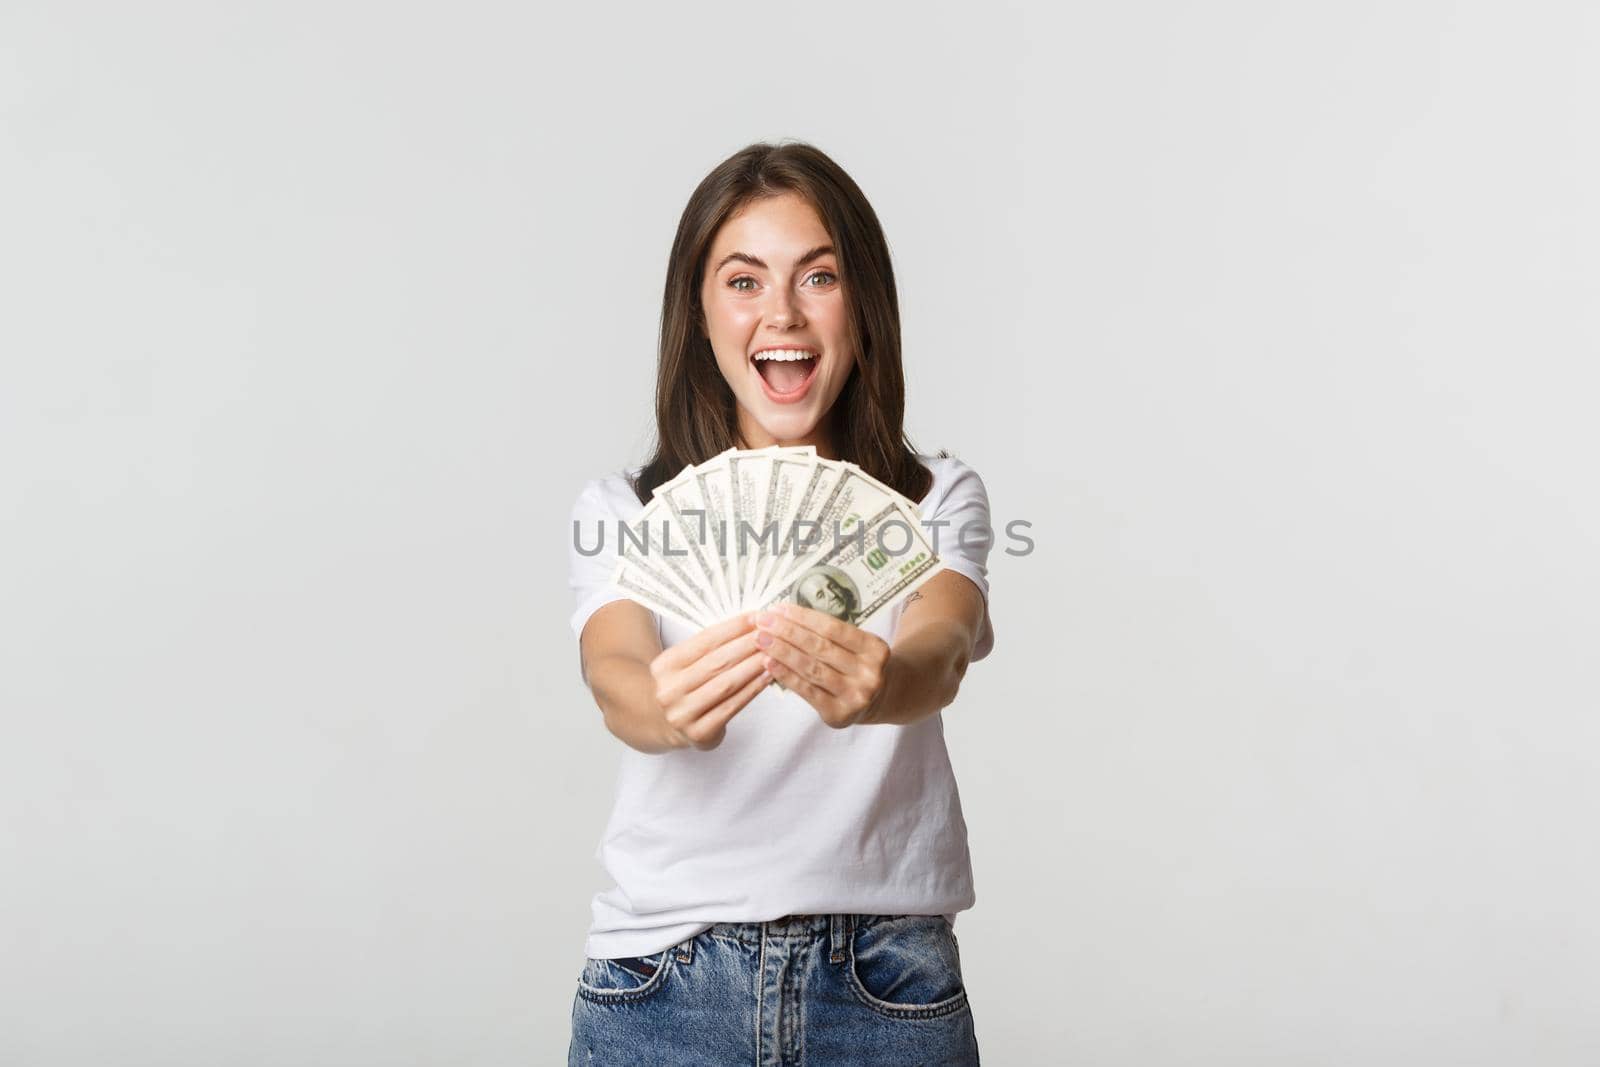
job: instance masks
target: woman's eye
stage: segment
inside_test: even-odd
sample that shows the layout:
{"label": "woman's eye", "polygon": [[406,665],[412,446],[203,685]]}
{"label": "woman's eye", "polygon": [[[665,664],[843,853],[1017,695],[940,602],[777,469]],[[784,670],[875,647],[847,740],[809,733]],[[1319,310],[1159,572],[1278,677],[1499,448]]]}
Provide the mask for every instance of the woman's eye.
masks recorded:
{"label": "woman's eye", "polygon": [[[741,275],[728,280],[727,285],[737,291],[748,291],[756,285],[756,280],[749,275]],[[824,279],[820,284],[825,285],[836,281],[837,277],[832,271],[814,271],[807,280],[812,281],[819,278]],[[749,288],[741,284],[746,282],[750,283]]]}

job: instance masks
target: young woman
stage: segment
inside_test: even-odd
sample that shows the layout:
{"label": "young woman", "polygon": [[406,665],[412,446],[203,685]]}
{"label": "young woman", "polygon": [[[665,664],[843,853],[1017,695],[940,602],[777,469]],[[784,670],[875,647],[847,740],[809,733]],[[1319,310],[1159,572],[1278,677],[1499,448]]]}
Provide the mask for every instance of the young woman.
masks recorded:
{"label": "young woman", "polygon": [[[975,900],[964,820],[942,732],[941,710],[953,701],[968,665],[991,651],[987,572],[989,507],[982,479],[957,458],[918,454],[903,434],[904,387],[897,299],[887,244],[874,212],[853,180],[814,146],[753,144],[716,167],[690,196],[671,249],[663,306],[656,399],[658,445],[647,464],[588,482],[572,510],[585,544],[639,514],[657,486],[726,450],[809,444],[824,458],[848,460],[914,502],[945,568],[898,607],[858,628],[814,606],[732,617],[697,632],[608,588],[615,552],[570,552],[581,669],[609,730],[626,745],[613,811],[596,855],[615,885],[597,895],[572,1012],[571,1064],[977,1064],[979,1054],[952,924]],[[754,355],[775,344],[811,355],[786,368]],[[806,602],[830,608],[829,590],[815,590]]]}

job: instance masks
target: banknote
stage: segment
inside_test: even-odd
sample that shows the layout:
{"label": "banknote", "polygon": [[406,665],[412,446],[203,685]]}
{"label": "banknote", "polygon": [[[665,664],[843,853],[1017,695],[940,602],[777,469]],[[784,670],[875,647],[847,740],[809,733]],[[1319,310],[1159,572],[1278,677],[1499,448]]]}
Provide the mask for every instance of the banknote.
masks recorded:
{"label": "banknote", "polygon": [[724,615],[716,599],[714,590],[696,575],[684,534],[661,500],[652,500],[633,522],[619,524],[617,530],[617,554],[620,561],[631,564],[635,571],[648,576],[656,587],[671,593],[675,601],[690,609],[688,617],[714,621]]}
{"label": "banknote", "polygon": [[756,449],[731,448],[699,464],[690,465],[659,487],[636,521],[620,526],[613,586],[656,613],[698,630],[735,614],[783,602],[802,603],[858,625],[895,606],[941,567],[921,523],[918,505],[851,462],[821,458],[810,445]]}
{"label": "banknote", "polygon": [[727,587],[722,560],[718,556],[718,541],[722,535],[712,527],[721,523],[721,502],[706,484],[706,476],[694,467],[688,467],[675,478],[656,489],[653,495],[673,518],[692,559],[694,574],[702,584],[702,592],[719,618],[736,611],[740,600],[731,595]]}
{"label": "banknote", "polygon": [[800,556],[809,552],[820,536],[820,527],[813,517],[822,501],[826,500],[834,485],[844,472],[843,464],[825,460],[820,460],[811,467],[798,491],[798,499],[792,512],[779,528],[779,547],[767,565],[767,574],[763,577],[757,600],[773,587],[775,577],[779,575]]}
{"label": "banknote", "polygon": [[[789,553],[779,556],[779,564],[765,593],[786,587],[800,566],[808,561],[814,548],[808,548],[807,540],[827,545],[850,535],[855,525],[893,505],[915,517],[918,509],[904,497],[866,474],[853,464],[843,463],[837,477],[833,478],[821,496],[808,502],[806,516],[795,520],[795,542]],[[912,521],[920,535],[920,522]]]}
{"label": "banknote", "polygon": [[671,591],[664,588],[651,576],[640,568],[631,560],[625,559],[619,562],[612,578],[613,585],[652,611],[671,618],[697,632],[710,624]]}
{"label": "banknote", "polygon": [[752,539],[751,554],[742,593],[742,604],[758,603],[771,567],[779,552],[782,527],[793,520],[801,489],[818,460],[814,448],[807,446],[799,449],[785,449],[774,452],[758,480],[761,485],[761,494],[756,510],[756,536]]}
{"label": "banknote", "polygon": [[729,480],[728,511],[733,588],[740,590],[740,599],[745,585],[745,572],[752,555],[751,541],[755,533],[757,520],[756,510],[760,496],[760,483],[769,462],[772,449],[736,451],[727,455],[726,460]]}
{"label": "banknote", "polygon": [[940,560],[922,531],[918,519],[897,500],[888,500],[871,516],[857,516],[845,536],[830,542],[792,569],[785,583],[766,600],[764,608],[779,603],[797,603],[858,626],[888,609],[922,585],[940,569]]}
{"label": "banknote", "polygon": [[730,613],[739,610],[740,606],[733,594],[734,587],[732,562],[730,555],[729,503],[731,479],[727,457],[738,449],[731,449],[704,463],[687,469],[693,471],[709,514],[709,528],[707,532],[712,541],[708,554]]}

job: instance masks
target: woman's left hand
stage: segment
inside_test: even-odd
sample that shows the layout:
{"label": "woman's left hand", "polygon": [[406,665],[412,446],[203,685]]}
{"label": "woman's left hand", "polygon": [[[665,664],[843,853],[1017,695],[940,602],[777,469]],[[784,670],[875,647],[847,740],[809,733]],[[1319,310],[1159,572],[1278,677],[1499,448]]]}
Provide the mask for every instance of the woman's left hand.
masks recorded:
{"label": "woman's left hand", "polygon": [[817,610],[786,602],[756,616],[758,635],[755,643],[767,652],[766,668],[783,686],[807,700],[830,727],[842,728],[869,722],[886,689],[890,658],[890,646],[880,637]]}

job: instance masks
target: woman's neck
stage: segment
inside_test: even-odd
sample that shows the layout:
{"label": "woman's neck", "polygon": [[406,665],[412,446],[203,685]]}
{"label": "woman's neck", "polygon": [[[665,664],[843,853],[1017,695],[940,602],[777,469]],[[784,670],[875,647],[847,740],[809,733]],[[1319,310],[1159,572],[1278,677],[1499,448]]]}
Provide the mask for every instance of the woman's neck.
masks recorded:
{"label": "woman's neck", "polygon": [[792,440],[780,440],[773,437],[753,419],[748,418],[741,407],[739,411],[738,446],[742,449],[757,449],[774,446],[791,447],[810,445],[814,447],[818,456],[825,459],[835,460],[839,458],[834,447],[833,436],[827,424],[829,420],[825,418],[806,436]]}

